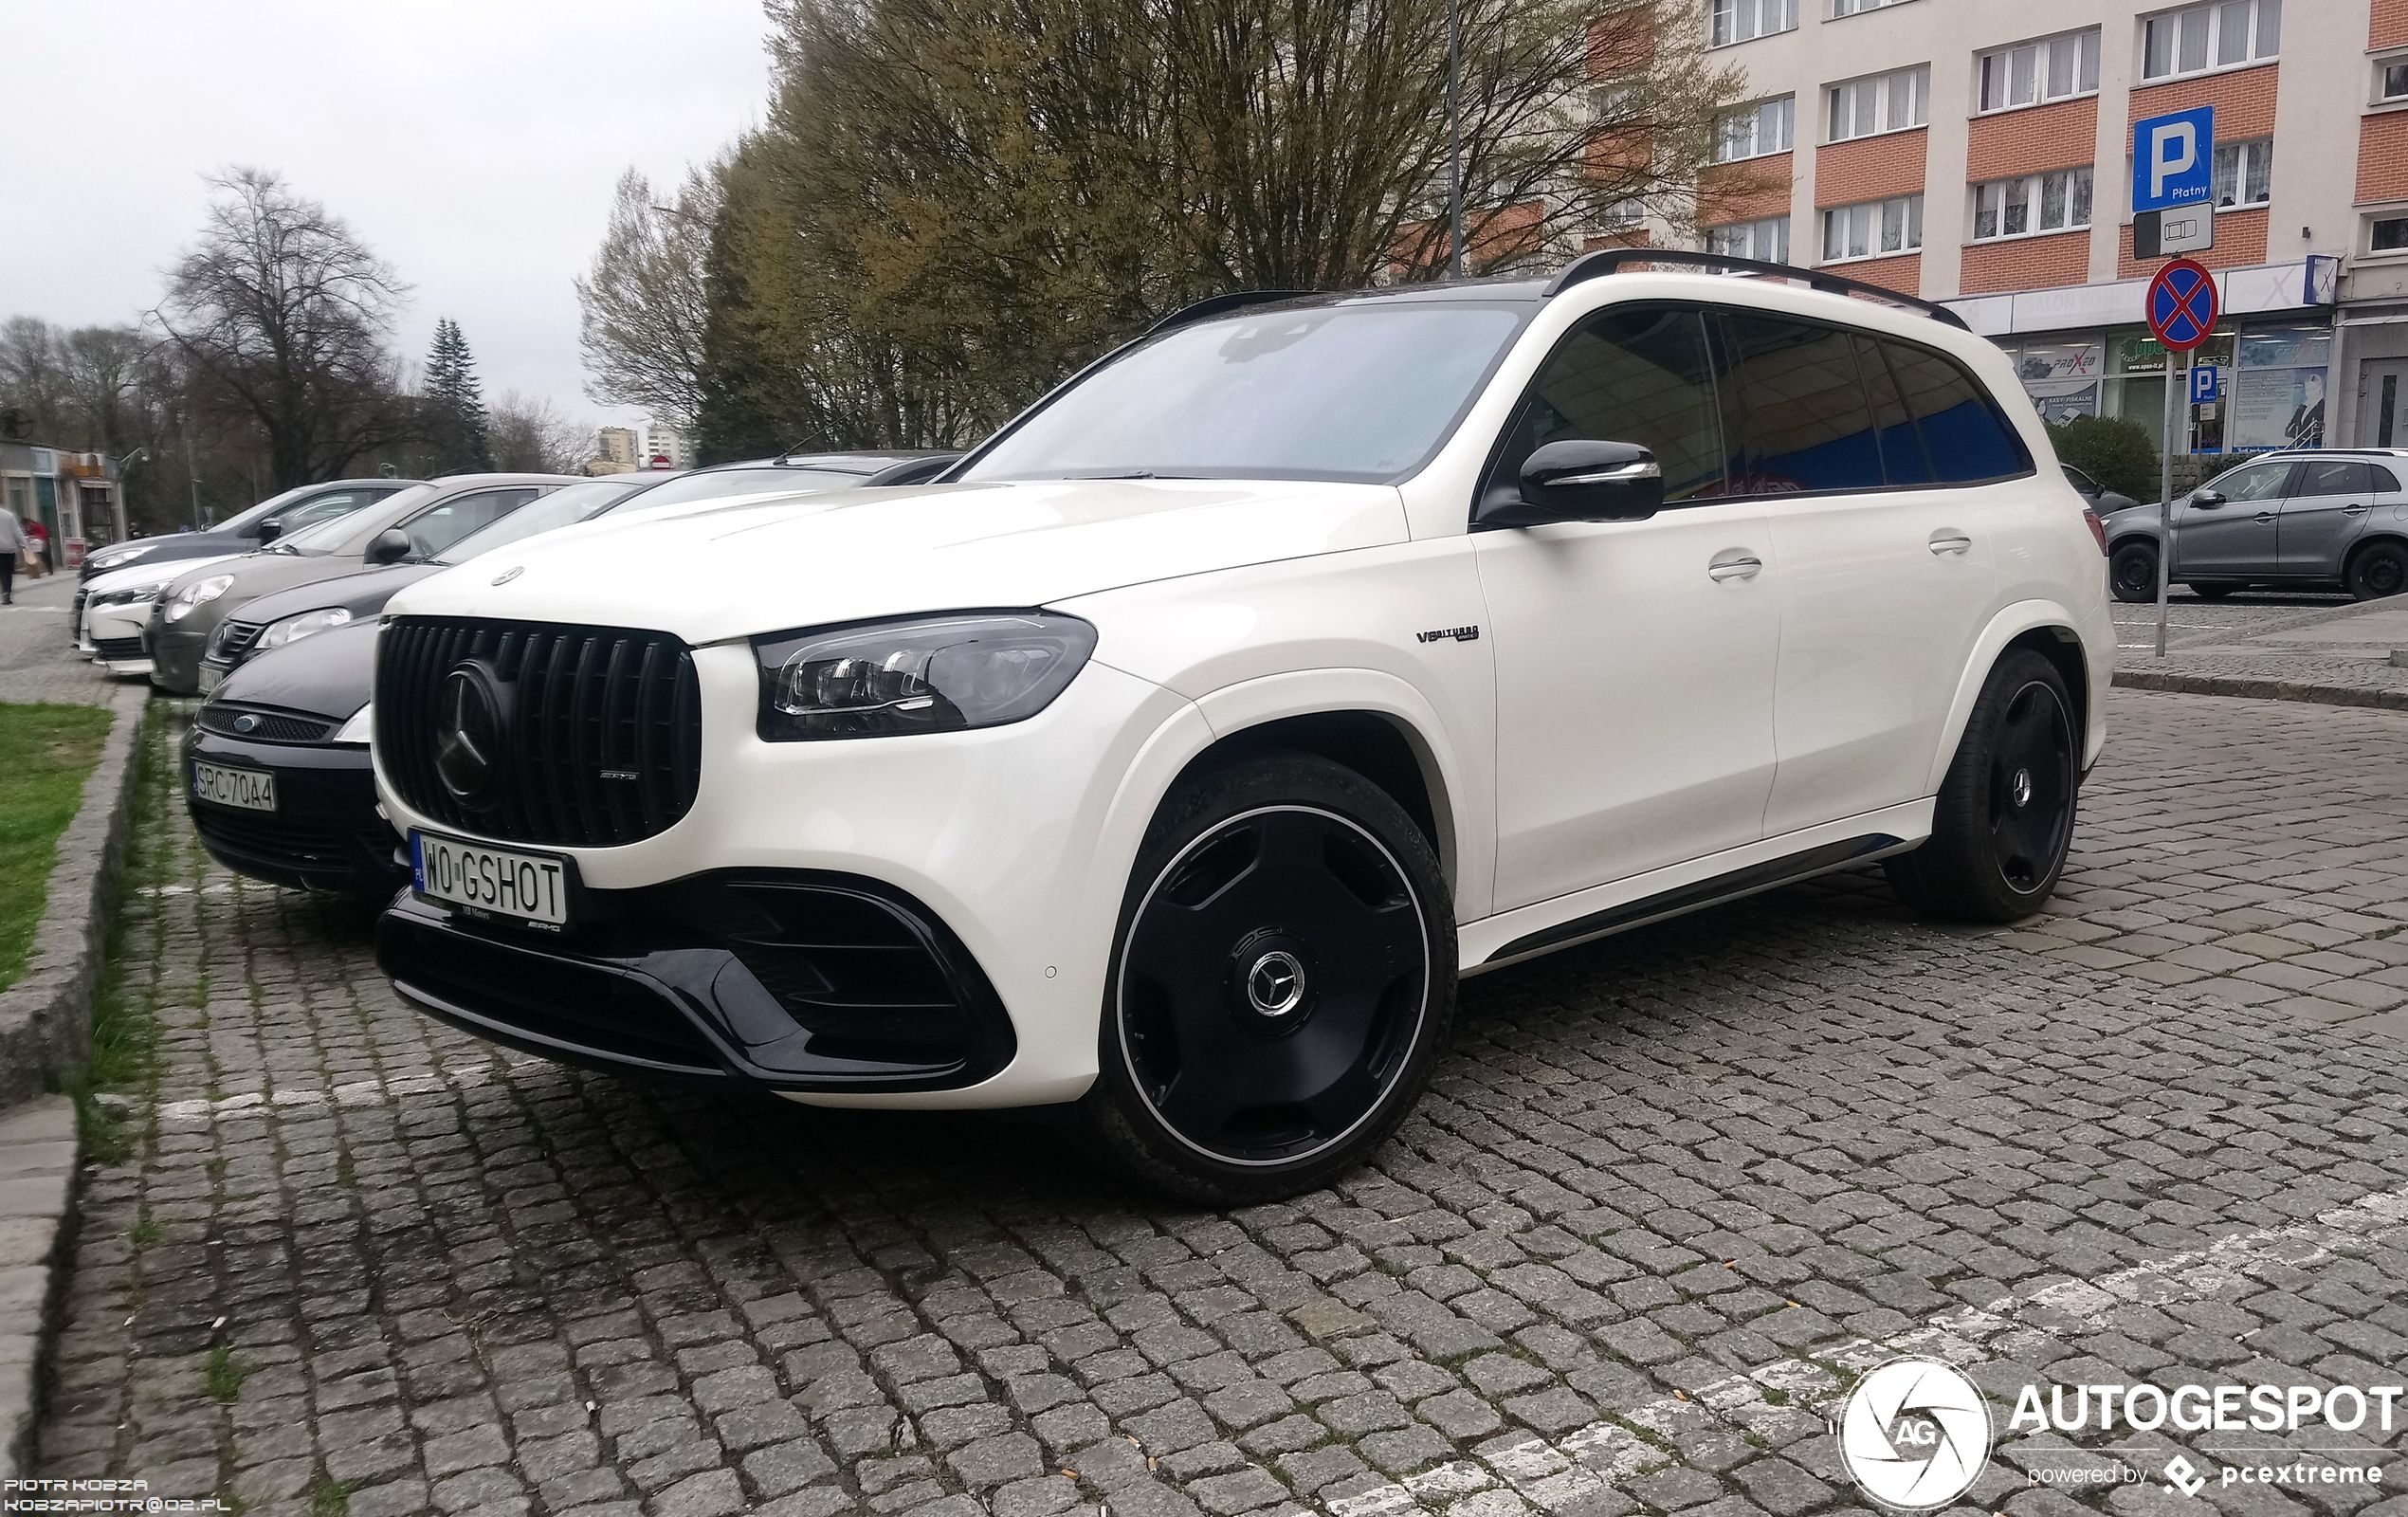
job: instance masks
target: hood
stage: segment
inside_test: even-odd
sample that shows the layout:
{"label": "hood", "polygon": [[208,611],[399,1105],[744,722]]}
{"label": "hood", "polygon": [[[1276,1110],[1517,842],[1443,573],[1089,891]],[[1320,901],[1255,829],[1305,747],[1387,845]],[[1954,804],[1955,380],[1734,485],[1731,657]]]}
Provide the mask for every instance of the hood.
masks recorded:
{"label": "hood", "polygon": [[255,597],[291,586],[313,583],[358,571],[363,565],[358,556],[304,556],[260,551],[243,555],[231,560],[197,569],[185,564],[171,588],[170,597],[188,584],[217,575],[230,576],[233,582],[225,593],[204,608],[227,615]]}
{"label": "hood", "polygon": [[1240,566],[1402,542],[1409,538],[1398,492],[1387,485],[1278,481],[1026,481],[846,491],[615,523],[607,516],[572,531],[493,553],[408,589],[389,604],[391,613],[487,616],[662,629],[698,646],[768,631],[918,612],[1042,605],[1080,594]]}
{"label": "hood", "polygon": [[327,631],[256,655],[228,676],[211,698],[236,704],[279,707],[345,722],[371,699],[377,625],[366,622]]}
{"label": "hood", "polygon": [[146,557],[128,567],[98,575],[85,583],[84,588],[89,594],[145,588],[172,581],[190,572],[225,561],[237,555],[223,542],[215,556],[203,557],[180,557],[174,559],[154,563]]}
{"label": "hood", "polygon": [[90,555],[94,561],[137,547],[144,550],[122,569],[97,572],[94,578],[156,564],[161,565],[182,561],[187,568],[193,558],[238,554],[260,546],[254,539],[233,533],[210,531],[176,533],[111,545]]}
{"label": "hood", "polygon": [[444,566],[427,563],[382,565],[265,594],[241,605],[228,618],[264,626],[293,615],[326,608],[342,607],[356,617],[373,618],[398,590],[441,572]]}

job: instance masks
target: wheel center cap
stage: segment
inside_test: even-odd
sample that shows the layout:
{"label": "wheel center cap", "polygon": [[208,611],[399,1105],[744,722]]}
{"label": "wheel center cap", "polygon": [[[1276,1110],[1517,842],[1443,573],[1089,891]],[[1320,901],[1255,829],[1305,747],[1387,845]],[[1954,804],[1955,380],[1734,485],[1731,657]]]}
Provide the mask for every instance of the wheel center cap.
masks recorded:
{"label": "wheel center cap", "polygon": [[2034,795],[2033,776],[2029,768],[2018,768],[2011,777],[2009,789],[2011,803],[2016,810],[2029,806]]}
{"label": "wheel center cap", "polygon": [[1245,976],[1244,986],[1249,1002],[1256,1014],[1277,1019],[1294,1012],[1304,999],[1306,986],[1304,966],[1296,956],[1285,950],[1270,950],[1258,956]]}

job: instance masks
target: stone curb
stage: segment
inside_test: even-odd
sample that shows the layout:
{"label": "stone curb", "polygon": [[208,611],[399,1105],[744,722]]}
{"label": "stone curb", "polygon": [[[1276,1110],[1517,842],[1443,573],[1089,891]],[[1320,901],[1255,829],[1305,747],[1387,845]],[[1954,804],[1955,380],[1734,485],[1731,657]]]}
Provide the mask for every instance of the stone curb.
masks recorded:
{"label": "stone curb", "polygon": [[2112,678],[2115,686],[2145,690],[2285,701],[2366,708],[2408,711],[2408,690],[2311,684],[2271,679],[2185,674],[2161,671],[2118,669]]}
{"label": "stone curb", "polygon": [[79,1143],[75,1106],[67,1095],[47,1095],[0,1114],[0,1479],[30,1472],[40,1396],[40,1378],[66,1274],[78,1215],[76,1176]]}
{"label": "stone curb", "polygon": [[128,842],[137,753],[147,718],[147,689],[132,685],[111,692],[107,705],[116,718],[84,790],[81,809],[58,840],[57,859],[25,976],[0,994],[0,1109],[24,1101],[73,1077],[89,1052],[91,1013]]}

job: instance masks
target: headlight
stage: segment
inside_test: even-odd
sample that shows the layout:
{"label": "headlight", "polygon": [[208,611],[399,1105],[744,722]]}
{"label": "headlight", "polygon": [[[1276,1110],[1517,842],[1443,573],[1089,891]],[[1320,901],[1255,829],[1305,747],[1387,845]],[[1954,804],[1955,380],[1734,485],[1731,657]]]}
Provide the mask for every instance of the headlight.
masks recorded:
{"label": "headlight", "polygon": [[93,558],[90,567],[95,574],[121,567],[134,561],[153,551],[152,546],[139,546],[102,554]]}
{"label": "headlight", "polygon": [[255,651],[265,651],[321,631],[343,626],[354,618],[349,609],[337,607],[316,610],[278,620],[265,629],[255,644]]}
{"label": "headlight", "polygon": [[952,614],[847,628],[812,630],[755,640],[763,685],[757,730],[768,740],[845,739],[963,730],[1018,722],[1039,712],[1065,689],[1094,649],[1096,630],[1083,620],[1048,612]]}
{"label": "headlight", "polygon": [[153,585],[147,587],[110,591],[90,595],[86,606],[94,608],[149,602],[157,598],[164,589],[164,585]]}
{"label": "headlight", "polygon": [[365,746],[370,743],[373,722],[373,704],[365,704],[348,720],[331,740],[334,743]]}
{"label": "headlight", "polygon": [[233,584],[233,576],[221,574],[210,576],[184,589],[166,606],[165,618],[170,623],[179,620],[198,605],[215,599]]}

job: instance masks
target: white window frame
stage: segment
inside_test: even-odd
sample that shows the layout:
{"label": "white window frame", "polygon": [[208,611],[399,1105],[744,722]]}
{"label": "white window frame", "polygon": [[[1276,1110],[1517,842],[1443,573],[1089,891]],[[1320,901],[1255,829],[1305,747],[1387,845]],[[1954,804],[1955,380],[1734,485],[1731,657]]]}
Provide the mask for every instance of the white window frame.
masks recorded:
{"label": "white window frame", "polygon": [[2238,198],[2229,205],[2216,196],[2216,209],[2218,212],[2260,209],[2271,205],[2271,154],[2273,140],[2271,136],[2216,144],[2212,157],[2211,190],[2221,177],[2223,161],[2228,153],[2235,155],[2237,162],[2235,173],[2240,192],[2247,193],[2249,159],[2253,156],[2263,156],[2265,194],[2257,199]]}
{"label": "white window frame", "polygon": [[[1833,143],[1859,139],[1928,126],[1930,101],[1930,67],[1927,64],[1839,82],[1827,86],[1823,92],[1825,140]],[[1863,112],[1857,102],[1870,95],[1873,123],[1869,130],[1855,130],[1856,119]],[[1895,119],[1899,82],[1904,80],[1906,98],[1904,119]],[[1850,130],[1844,135],[1839,131],[1844,101]]]}
{"label": "white window frame", "polygon": [[1647,208],[1643,197],[1627,197],[1599,206],[1596,213],[1592,229],[1595,233],[1611,234],[1624,233],[1644,225]]}
{"label": "white window frame", "polygon": [[[2283,0],[2204,0],[2143,18],[2140,62],[2143,82],[2154,82],[2258,65],[2279,59]],[[2186,65],[2182,61],[2183,42],[2196,21],[2202,31],[2201,62]],[[2232,46],[2228,31],[2236,18],[2247,26],[2236,57],[2224,57]],[[2162,27],[2167,40],[2165,67],[2156,67],[2152,44]]]}
{"label": "white window frame", "polygon": [[[2034,174],[1986,182],[1974,186],[1971,200],[1973,214],[1971,242],[1980,244],[2058,234],[2088,229],[2095,213],[2095,177],[2091,165],[2083,165]],[[2057,192],[2064,219],[2051,224],[2043,219],[2052,188]],[[2006,231],[2007,210],[2019,202],[2027,213],[2023,228]],[[1982,231],[1982,217],[1996,207],[1994,230]],[[2072,219],[2079,203],[2080,220]]]}
{"label": "white window frame", "polygon": [[[1792,151],[1795,145],[1795,95],[1784,95],[1724,113],[1716,122],[1712,161],[1718,163],[1744,161]],[[1767,146],[1769,123],[1778,141]],[[1744,151],[1739,150],[1744,136]]]}
{"label": "white window frame", "polygon": [[2393,207],[2367,214],[2364,218],[2363,256],[2372,259],[2392,260],[2408,258],[2408,240],[2403,240],[2403,246],[2396,248],[2377,248],[2374,245],[2375,227],[2381,224],[2398,223],[2408,228],[2408,207]]}
{"label": "white window frame", "polygon": [[1790,263],[1790,218],[1785,214],[1710,228],[1706,230],[1706,250],[1725,256],[1751,258],[1761,262]]}
{"label": "white window frame", "polygon": [[1710,46],[1725,46],[1797,29],[1798,0],[1707,0]]}
{"label": "white window frame", "polygon": [[[2368,103],[2375,106],[2397,106],[2408,104],[2408,54],[2394,54],[2373,60]],[[2386,89],[2390,74],[2399,72],[2400,87],[2396,92]]]}
{"label": "white window frame", "polygon": [[[1917,192],[1907,195],[1825,209],[1822,212],[1822,265],[1832,265],[1919,252],[1924,245],[1922,222],[1923,192]],[[1835,254],[1831,251],[1834,226],[1851,226],[1860,220],[1865,224],[1867,252],[1842,251]],[[1894,224],[1900,230],[1898,246],[1888,246],[1888,228]]]}
{"label": "white window frame", "polygon": [[1906,3],[1906,0],[1833,0],[1831,14],[1833,20],[1889,8],[1896,5]]}
{"label": "white window frame", "polygon": [[1590,87],[1587,98],[1592,121],[1615,121],[1635,115],[1634,107],[1641,102],[1642,87],[1637,82],[1626,80],[1602,82]]}
{"label": "white window frame", "polygon": [[[1974,94],[1977,115],[1992,115],[2097,95],[2098,88],[2101,31],[2095,27],[2025,41],[1983,52],[1977,57]],[[2014,84],[2018,54],[2028,55],[2032,91],[2030,100],[2015,100]],[[2071,54],[2071,89],[2052,93],[2050,82],[2059,54]],[[2001,103],[1985,103],[1985,90],[1995,68],[2002,82]]]}

